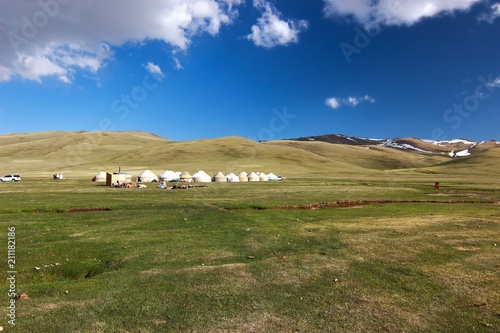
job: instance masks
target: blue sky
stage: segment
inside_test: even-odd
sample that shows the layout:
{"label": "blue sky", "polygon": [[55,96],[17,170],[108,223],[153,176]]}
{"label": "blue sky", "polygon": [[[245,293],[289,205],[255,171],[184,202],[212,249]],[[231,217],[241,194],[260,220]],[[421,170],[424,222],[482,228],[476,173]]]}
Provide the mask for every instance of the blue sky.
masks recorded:
{"label": "blue sky", "polygon": [[463,138],[479,141],[500,138],[500,2],[484,0],[413,1],[409,0],[274,0],[151,0],[147,1],[75,0],[0,0],[0,134],[55,130],[135,130],[151,132],[173,140],[189,140],[237,135],[257,140],[265,140],[336,133],[375,138],[415,137],[439,140]]}

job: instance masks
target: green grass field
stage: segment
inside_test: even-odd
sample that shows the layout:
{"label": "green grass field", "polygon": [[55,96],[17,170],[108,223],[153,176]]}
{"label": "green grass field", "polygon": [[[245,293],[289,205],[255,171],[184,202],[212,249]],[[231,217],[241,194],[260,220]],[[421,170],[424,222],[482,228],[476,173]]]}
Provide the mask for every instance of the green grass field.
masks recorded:
{"label": "green grass field", "polygon": [[[500,332],[500,172],[498,167],[500,148],[453,160],[445,156],[419,154],[382,147],[354,147],[322,143],[279,141],[258,143],[238,137],[177,143],[144,132],[88,133],[51,132],[0,136],[0,163],[4,173],[19,172],[24,179],[18,183],[0,183],[0,272],[0,325],[4,332],[56,333],[93,332],[142,333],[153,332]],[[289,181],[257,183],[209,183],[208,187],[182,190],[160,190],[153,183],[145,189],[110,188],[89,181],[99,170],[114,171],[119,167],[136,175],[146,168],[158,173],[167,170],[218,172],[261,171],[285,175]],[[7,271],[16,269],[15,295],[27,294],[29,298],[15,300],[15,326],[9,323],[11,285]],[[9,228],[15,228],[15,268],[8,267]],[[50,180],[55,172],[63,172],[65,180]],[[442,183],[439,191],[434,191],[434,181]],[[348,207],[308,209],[335,205]]]}
{"label": "green grass field", "polygon": [[[7,227],[16,227],[16,294],[26,293],[30,299],[16,301],[16,327],[7,323],[8,281],[2,277],[2,297],[1,324],[7,332],[383,332],[497,332],[500,327],[500,302],[499,255],[500,239],[499,182],[486,182],[477,177],[467,182],[440,174],[442,186],[437,194],[432,187],[436,174],[406,173],[368,177],[356,176],[321,180],[296,178],[285,182],[234,184],[209,184],[208,188],[181,190],[160,190],[153,185],[145,189],[113,189],[87,181],[34,179],[1,185],[0,213],[3,266],[7,266]],[[371,204],[349,208],[329,208],[313,210],[273,209],[277,206],[362,199],[419,200],[415,203]],[[99,208],[112,210],[68,212],[69,209]],[[477,203],[455,203],[459,201],[473,201]]]}

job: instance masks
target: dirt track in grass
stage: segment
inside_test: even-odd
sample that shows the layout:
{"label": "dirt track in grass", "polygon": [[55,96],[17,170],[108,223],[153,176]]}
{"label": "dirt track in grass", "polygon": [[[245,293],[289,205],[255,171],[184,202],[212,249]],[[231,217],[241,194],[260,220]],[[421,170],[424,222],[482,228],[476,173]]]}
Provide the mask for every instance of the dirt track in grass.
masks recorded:
{"label": "dirt track in grass", "polygon": [[452,204],[498,204],[498,201],[474,201],[470,200],[450,201],[426,200],[357,200],[353,201],[339,201],[327,202],[313,203],[305,205],[284,205],[274,206],[269,209],[297,210],[312,210],[324,208],[350,208],[361,207],[366,205],[381,204],[389,204],[412,203],[419,203]]}

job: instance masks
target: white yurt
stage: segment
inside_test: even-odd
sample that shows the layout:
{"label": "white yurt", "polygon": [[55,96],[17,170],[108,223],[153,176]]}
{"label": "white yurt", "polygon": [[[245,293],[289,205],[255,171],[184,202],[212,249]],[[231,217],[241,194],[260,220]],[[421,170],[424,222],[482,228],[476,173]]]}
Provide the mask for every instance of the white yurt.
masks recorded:
{"label": "white yurt", "polygon": [[238,176],[233,173],[229,173],[231,174],[226,175],[227,182],[239,182],[240,180]]}
{"label": "white yurt", "polygon": [[269,180],[266,174],[262,172],[260,172],[258,173],[259,179],[259,181],[267,181]]}
{"label": "white yurt", "polygon": [[212,179],[213,182],[225,182],[227,181],[226,176],[221,172],[219,172],[215,174]]}
{"label": "white yurt", "polygon": [[238,175],[240,182],[248,182],[248,177],[246,172],[243,171],[238,174]]}
{"label": "white yurt", "polygon": [[94,182],[106,182],[106,172],[102,171],[100,172],[94,176]]}
{"label": "white yurt", "polygon": [[202,170],[200,170],[198,171],[192,175],[193,182],[200,182],[204,183],[211,182],[211,178],[207,173]]}
{"label": "white yurt", "polygon": [[192,182],[193,180],[192,176],[189,172],[185,171],[183,172],[182,172],[180,176],[180,180],[183,182]]}
{"label": "white yurt", "polygon": [[267,173],[268,180],[271,181],[277,181],[280,179],[273,173],[269,173],[268,175]]}
{"label": "white yurt", "polygon": [[156,174],[149,170],[145,170],[137,176],[137,181],[140,182],[157,182],[158,180],[158,178]]}
{"label": "white yurt", "polygon": [[258,175],[254,172],[252,172],[246,177],[248,177],[248,181],[251,182],[255,182],[260,181],[260,179]]}
{"label": "white yurt", "polygon": [[180,180],[180,175],[175,172],[170,170],[167,170],[159,176],[160,180],[167,181],[176,181]]}

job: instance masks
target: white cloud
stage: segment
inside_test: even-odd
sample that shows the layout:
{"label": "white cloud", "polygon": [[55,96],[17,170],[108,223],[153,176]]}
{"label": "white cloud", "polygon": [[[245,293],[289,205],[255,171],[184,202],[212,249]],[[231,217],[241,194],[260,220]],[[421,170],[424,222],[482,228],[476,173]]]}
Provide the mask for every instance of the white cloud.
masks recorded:
{"label": "white cloud", "polygon": [[495,17],[499,17],[500,15],[500,3],[493,4],[491,8],[495,16]]}
{"label": "white cloud", "polygon": [[255,45],[266,48],[270,48],[281,45],[285,45],[298,42],[298,35],[307,28],[308,24],[306,20],[285,20],[281,19],[282,14],[268,2],[265,0],[253,0],[253,7],[263,10],[262,16],[258,19],[257,23],[251,27],[252,34],[246,35],[248,39],[253,41]]}
{"label": "white cloud", "polygon": [[371,103],[375,103],[375,100],[371,97],[367,95],[365,95],[362,99],[362,101],[365,101]]}
{"label": "white cloud", "polygon": [[500,87],[500,76],[487,83],[487,86],[492,88],[499,87]]}
{"label": "white cloud", "polygon": [[359,104],[360,100],[354,97],[348,97],[347,99],[347,103],[352,105],[353,106],[357,106]]}
{"label": "white cloud", "polygon": [[499,16],[500,18],[500,3],[497,3],[490,6],[491,11],[489,13],[485,14],[484,14],[478,19],[481,21],[485,21],[489,23],[493,23]]}
{"label": "white cloud", "polygon": [[43,77],[55,76],[65,82],[70,82],[75,70],[83,70],[95,73],[109,61],[113,55],[112,48],[128,43],[139,45],[150,40],[161,40],[176,49],[185,51],[189,46],[194,35],[206,33],[213,35],[217,34],[223,25],[231,24],[238,14],[236,7],[244,3],[244,0],[150,0],[146,1],[126,0],[101,0],[97,1],[81,0],[46,0],[42,1],[24,0],[0,0],[0,21],[2,25],[0,36],[0,81],[7,81],[17,76],[26,79],[40,82]]}
{"label": "white cloud", "polygon": [[442,14],[449,14],[458,11],[464,11],[469,9],[475,4],[484,0],[428,0],[424,1],[408,0],[352,0],[348,1],[342,0],[324,0],[325,4],[325,13],[329,16],[350,16],[362,24],[370,26],[375,24],[394,25],[411,25],[419,21],[424,18],[431,17]]}
{"label": "white cloud", "polygon": [[376,101],[371,97],[367,95],[366,95],[362,97],[356,97],[350,96],[346,98],[331,97],[326,99],[325,102],[326,105],[334,109],[338,109],[342,106],[348,106],[355,107],[359,104],[363,102],[373,103]]}
{"label": "white cloud", "polygon": [[335,97],[330,97],[332,98],[327,98],[325,102],[327,106],[328,106],[334,109],[338,109],[340,107],[340,103],[338,101]]}
{"label": "white cloud", "polygon": [[165,76],[160,67],[157,65],[149,61],[145,67],[148,72],[154,76],[162,78]]}
{"label": "white cloud", "polygon": [[172,57],[173,60],[175,65],[175,69],[178,70],[182,70],[183,68],[183,67],[180,61],[177,57]]}

